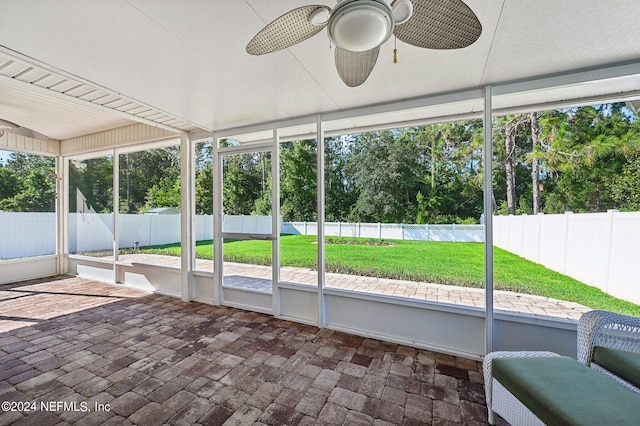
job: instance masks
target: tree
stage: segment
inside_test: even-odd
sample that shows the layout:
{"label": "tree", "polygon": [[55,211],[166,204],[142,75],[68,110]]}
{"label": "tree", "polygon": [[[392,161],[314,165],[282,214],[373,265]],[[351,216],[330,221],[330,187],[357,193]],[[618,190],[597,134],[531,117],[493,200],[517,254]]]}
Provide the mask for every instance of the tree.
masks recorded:
{"label": "tree", "polygon": [[0,168],[0,210],[23,212],[50,212],[55,210],[55,159],[48,157],[13,152],[7,157],[6,166]]}
{"label": "tree", "polygon": [[55,162],[54,158],[44,156],[27,154],[16,152],[12,152],[8,157],[6,161],[6,167],[14,171],[19,180],[26,179],[33,169],[42,169],[54,174],[55,170]]}
{"label": "tree", "polygon": [[259,183],[257,195],[254,202],[251,214],[267,216],[272,215],[272,183],[271,160],[271,151],[266,152],[257,152],[253,154],[255,162],[254,165],[255,171],[258,175]]}
{"label": "tree", "polygon": [[640,134],[635,134],[633,140],[628,142],[626,149],[626,162],[622,167],[620,173],[616,174],[608,184],[608,188],[615,203],[617,208],[624,211],[640,211]]}
{"label": "tree", "polygon": [[78,194],[78,190],[80,192],[89,207],[98,212],[108,213],[113,211],[113,160],[111,156],[84,160],[81,161],[72,160],[69,170],[69,211],[72,212],[80,211],[84,206],[77,206]]}
{"label": "tree", "polygon": [[417,210],[415,223],[455,223],[479,217],[482,211],[482,182],[480,178],[480,162],[482,154],[482,141],[476,137],[481,126],[481,121],[473,120],[468,122],[440,123],[408,130],[405,135],[416,140],[420,160],[416,171],[419,198],[416,194]]}
{"label": "tree", "polygon": [[195,194],[196,214],[204,214],[213,215],[213,167],[214,163],[213,158],[213,147],[211,142],[207,141],[197,145],[196,153],[195,170],[196,175],[195,184]]}
{"label": "tree", "polygon": [[556,131],[555,138],[547,142],[544,159],[551,172],[552,179],[548,180],[545,211],[549,213],[559,213],[564,211],[585,212],[603,211],[615,207],[616,203],[612,196],[610,183],[620,172],[626,161],[624,151],[630,137],[624,135],[636,133],[632,130],[630,117],[624,115],[620,103],[568,109],[557,113],[565,122],[555,126]]}
{"label": "tree", "polygon": [[175,182],[180,176],[180,152],[177,146],[151,149],[120,155],[120,199],[125,202],[120,204],[125,207],[124,213],[136,213],[147,207],[147,198],[151,189],[156,186],[156,190],[161,187],[168,188],[167,183],[162,182],[166,180]]}
{"label": "tree", "polygon": [[413,221],[415,217],[415,203],[417,192],[415,185],[418,155],[416,142],[408,138],[399,138],[397,132],[385,131],[363,133],[357,136],[349,162],[349,167],[354,176],[354,182],[359,194],[352,212],[359,222],[398,222]]}
{"label": "tree", "polygon": [[24,181],[24,189],[11,199],[10,210],[14,211],[31,212],[51,212],[55,211],[55,182],[45,170],[39,169],[34,169],[29,174]]}
{"label": "tree", "polygon": [[168,207],[180,210],[181,204],[181,181],[180,177],[175,180],[168,178],[164,178],[158,183],[153,185],[147,192],[146,199],[145,210],[161,207]]}
{"label": "tree", "polygon": [[505,155],[504,160],[506,187],[506,198],[508,214],[515,215],[517,202],[516,181],[516,170],[518,151],[517,153],[516,138],[518,127],[527,120],[527,115],[516,115],[500,118],[498,126],[498,130],[504,132],[504,151]]}
{"label": "tree", "polygon": [[[531,163],[532,161],[532,190],[533,214],[538,214],[540,211],[540,169],[539,158],[536,156],[532,156]],[[542,130],[539,121],[538,112],[531,112],[529,117],[531,128],[532,154],[538,152],[541,146]]]}
{"label": "tree", "polygon": [[315,140],[304,140],[302,141],[288,142],[281,145],[280,159],[281,165],[280,195],[281,199],[281,213],[284,221],[317,221],[317,152]]}
{"label": "tree", "polygon": [[20,182],[17,175],[15,171],[7,167],[0,167],[0,201],[14,197],[21,189],[20,186]]}
{"label": "tree", "polygon": [[355,135],[344,135],[342,136],[325,138],[325,220],[332,222],[349,220],[351,212],[359,194],[358,189],[355,184],[355,179],[349,168],[350,163],[349,159],[355,139]]}
{"label": "tree", "polygon": [[195,200],[196,198],[196,214],[200,215],[204,214],[213,215],[213,174],[212,163],[209,167],[205,168],[198,173],[196,177]]}
{"label": "tree", "polygon": [[223,199],[224,213],[234,215],[250,215],[254,210],[256,201],[261,195],[261,172],[258,166],[258,157],[252,153],[234,154],[224,156],[223,161]]}

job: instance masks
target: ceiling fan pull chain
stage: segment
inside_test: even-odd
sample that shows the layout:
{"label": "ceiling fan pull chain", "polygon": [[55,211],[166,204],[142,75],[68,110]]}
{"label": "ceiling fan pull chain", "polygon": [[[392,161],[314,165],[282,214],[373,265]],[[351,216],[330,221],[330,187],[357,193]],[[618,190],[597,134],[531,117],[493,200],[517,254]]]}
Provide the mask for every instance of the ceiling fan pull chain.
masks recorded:
{"label": "ceiling fan pull chain", "polygon": [[393,59],[394,57],[393,62],[394,64],[398,62],[397,57],[397,37],[394,36],[394,42]]}

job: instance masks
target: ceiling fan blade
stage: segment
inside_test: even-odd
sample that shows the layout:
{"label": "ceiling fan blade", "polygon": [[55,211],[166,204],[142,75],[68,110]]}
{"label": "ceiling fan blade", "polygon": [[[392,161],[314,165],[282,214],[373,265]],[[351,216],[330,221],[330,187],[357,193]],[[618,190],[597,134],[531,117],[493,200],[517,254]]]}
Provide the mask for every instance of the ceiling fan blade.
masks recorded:
{"label": "ceiling fan blade", "polygon": [[358,86],[365,82],[376,64],[379,52],[379,46],[367,51],[357,52],[348,51],[335,46],[335,62],[337,71],[340,77],[347,86],[352,87]]}
{"label": "ceiling fan blade", "polygon": [[312,13],[319,9],[325,9],[330,12],[330,8],[324,5],[309,5],[291,10],[273,21],[266,26],[259,32],[255,36],[247,45],[246,49],[247,53],[254,55],[261,55],[270,53],[290,47],[303,41],[311,37],[319,32],[326,27],[326,23],[315,25],[310,22],[310,18]]}
{"label": "ceiling fan blade", "polygon": [[12,122],[6,120],[0,119],[0,129],[6,130],[13,129],[20,127],[20,126]]}
{"label": "ceiling fan blade", "polygon": [[482,25],[473,11],[462,0],[413,0],[413,15],[405,24],[397,25],[394,32],[397,38],[406,43],[419,47],[433,49],[455,49],[467,47],[475,42],[479,37],[482,31]]}
{"label": "ceiling fan blade", "polygon": [[[7,131],[11,133],[35,139],[46,140],[51,140],[50,138],[40,133],[30,129],[23,127],[19,127]],[[2,131],[0,128],[0,132]]]}
{"label": "ceiling fan blade", "polygon": [[31,138],[36,139],[47,140],[51,139],[42,134],[35,131],[6,120],[0,119],[0,138],[6,132]]}

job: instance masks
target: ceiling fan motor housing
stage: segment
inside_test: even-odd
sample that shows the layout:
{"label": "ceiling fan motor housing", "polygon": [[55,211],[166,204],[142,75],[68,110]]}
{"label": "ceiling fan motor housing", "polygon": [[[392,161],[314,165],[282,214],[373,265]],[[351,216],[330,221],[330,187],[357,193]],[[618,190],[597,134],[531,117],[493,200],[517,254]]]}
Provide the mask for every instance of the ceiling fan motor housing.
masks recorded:
{"label": "ceiling fan motor housing", "polygon": [[393,32],[395,22],[390,5],[383,0],[345,0],[337,5],[331,13],[328,24],[328,34],[332,42],[342,49],[354,52],[361,52],[370,50],[382,44],[390,37]]}

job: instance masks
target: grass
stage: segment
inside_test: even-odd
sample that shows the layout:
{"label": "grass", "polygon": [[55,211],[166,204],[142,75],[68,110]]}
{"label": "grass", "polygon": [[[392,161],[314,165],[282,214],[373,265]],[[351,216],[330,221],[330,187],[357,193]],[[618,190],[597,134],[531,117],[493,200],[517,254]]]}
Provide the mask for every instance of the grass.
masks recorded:
{"label": "grass", "polygon": [[[442,284],[482,288],[484,280],[484,245],[480,243],[457,243],[389,240],[394,245],[338,244],[325,244],[327,271],[385,278],[432,282]],[[505,290],[548,297],[578,303],[594,309],[602,309],[640,316],[640,306],[610,296],[598,289],[558,273],[499,248],[494,248],[494,289]],[[315,236],[289,235],[281,237],[281,265],[316,269],[317,246]],[[271,241],[245,240],[239,241],[227,240],[224,245],[225,261],[265,265],[271,265]],[[181,248],[176,244],[144,248],[139,252],[178,256]],[[198,258],[213,259],[212,240],[196,242],[196,254]]]}

